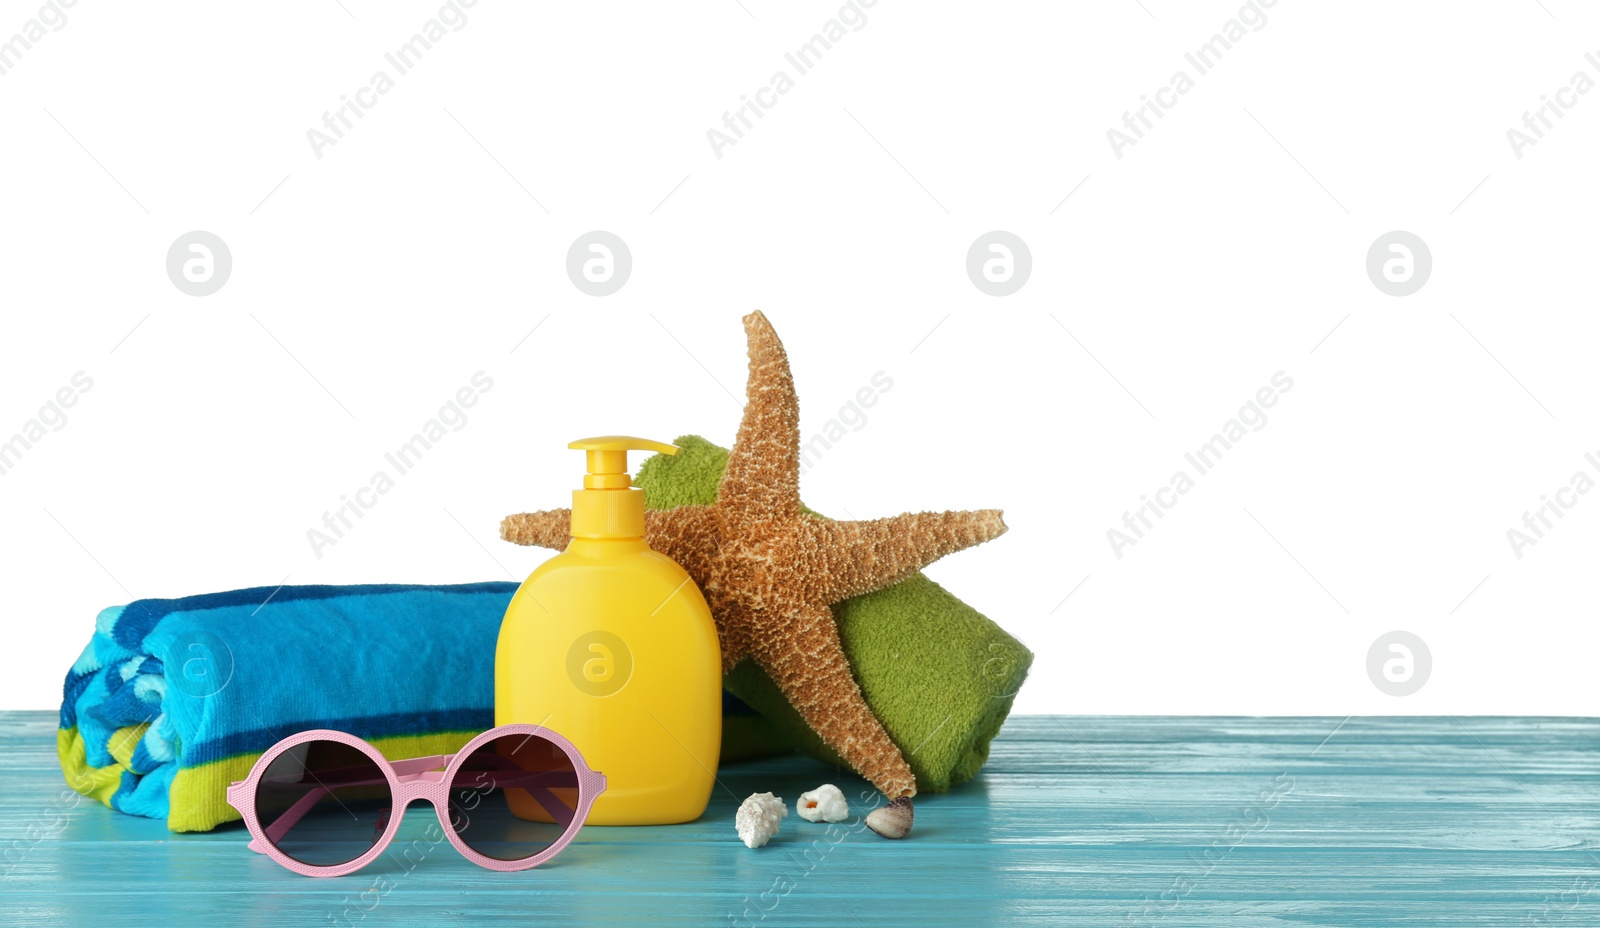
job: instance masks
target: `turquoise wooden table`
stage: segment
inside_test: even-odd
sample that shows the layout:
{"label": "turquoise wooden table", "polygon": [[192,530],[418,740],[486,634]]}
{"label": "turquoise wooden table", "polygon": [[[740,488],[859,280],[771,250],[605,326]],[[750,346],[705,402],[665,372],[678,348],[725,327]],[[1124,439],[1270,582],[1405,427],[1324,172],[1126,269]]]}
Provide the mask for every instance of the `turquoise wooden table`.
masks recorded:
{"label": "turquoise wooden table", "polygon": [[[0,712],[0,926],[361,925],[763,925],[890,926],[1079,924],[1089,926],[1600,926],[1600,720],[1544,718],[1269,718],[1016,717],[1006,726],[981,777],[946,795],[918,797],[912,837],[892,844],[850,822],[831,842],[824,827],[789,816],[772,844],[754,851],[737,842],[731,820],[739,798],[768,789],[790,800],[825,780],[839,784],[853,800],[867,787],[857,778],[795,755],[722,768],[710,810],[694,824],[652,828],[586,828],[567,852],[535,871],[501,875],[470,865],[442,842],[413,867],[392,855],[354,876],[328,880],[301,878],[246,850],[238,825],[201,835],[171,835],[162,823],[125,816],[67,793],[54,754],[55,713]],[[421,839],[432,812],[417,806],[393,847]]]}

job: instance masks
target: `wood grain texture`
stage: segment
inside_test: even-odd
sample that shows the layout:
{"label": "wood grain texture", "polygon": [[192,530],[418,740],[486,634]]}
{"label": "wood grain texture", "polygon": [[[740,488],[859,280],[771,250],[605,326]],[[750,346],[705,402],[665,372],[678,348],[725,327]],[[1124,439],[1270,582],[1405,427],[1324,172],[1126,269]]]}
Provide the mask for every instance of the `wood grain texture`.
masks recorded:
{"label": "wood grain texture", "polygon": [[0,926],[209,925],[752,925],[903,926],[1033,924],[1204,926],[1600,926],[1600,719],[1545,718],[1258,718],[1014,717],[994,744],[991,762],[976,780],[943,795],[919,796],[912,837],[894,844],[864,831],[856,818],[832,833],[790,814],[772,845],[750,851],[734,836],[733,812],[743,796],[768,789],[789,800],[825,781],[839,784],[860,814],[864,780],[798,756],[723,767],[710,809],[696,824],[653,828],[587,828],[560,857],[535,871],[501,875],[470,865],[444,843],[428,849],[424,830],[432,813],[413,807],[394,850],[420,838],[424,859],[409,867],[396,854],[351,877],[323,881],[299,877],[246,850],[238,825],[203,835],[173,835],[161,823],[114,813],[66,791],[54,754],[54,713],[0,712]]}

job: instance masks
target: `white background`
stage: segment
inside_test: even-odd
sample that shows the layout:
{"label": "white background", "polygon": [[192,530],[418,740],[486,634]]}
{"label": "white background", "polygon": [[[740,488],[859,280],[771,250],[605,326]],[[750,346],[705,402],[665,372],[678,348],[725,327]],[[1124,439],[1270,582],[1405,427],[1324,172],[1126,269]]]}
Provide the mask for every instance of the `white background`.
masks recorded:
{"label": "white background", "polygon": [[[319,160],[306,136],[438,10],[437,2],[336,0],[237,8],[187,1],[147,7],[83,0],[0,79],[3,299],[0,431],[9,436],[79,370],[95,385],[0,481],[6,663],[0,707],[49,709],[101,606],[255,585],[520,579],[547,554],[497,540],[503,514],[565,505],[582,465],[566,441],[598,432],[733,440],[746,373],[741,314],[763,308],[789,347],[808,437],[879,370],[895,386],[802,481],[806,502],[824,513],[868,517],[919,509],[1003,507],[1010,534],[932,566],[930,574],[1038,652],[1020,713],[1592,713],[1600,494],[1587,496],[1519,560],[1505,534],[1599,452],[1594,275],[1600,92],[1581,97],[1540,143],[1515,156],[1505,134],[1600,51],[1600,16],[1569,0],[1510,2],[1469,14],[1430,4],[1280,2],[1121,160],[1105,137],[1240,8],[1232,1],[942,6],[882,0],[737,144],[716,157],[705,135],[835,14],[838,3],[524,4],[484,0]],[[1105,536],[1279,370],[1295,382],[1268,417],[1119,561]],[[320,560],[306,536],[480,369],[495,383],[469,417]],[[1016,232],[1032,247],[1033,276],[1015,296],[987,297],[965,277],[966,248],[991,228]],[[563,269],[568,245],[591,228],[616,232],[633,250],[633,276],[615,296],[580,294]],[[1418,233],[1433,250],[1433,276],[1415,296],[1387,297],[1365,275],[1367,246],[1392,228]],[[164,272],[168,245],[192,228],[218,233],[232,249],[233,277],[209,298],[181,294]],[[1415,696],[1387,697],[1366,676],[1368,646],[1393,628],[1418,633],[1433,652],[1433,675]],[[35,15],[37,1],[0,3],[0,37]]]}

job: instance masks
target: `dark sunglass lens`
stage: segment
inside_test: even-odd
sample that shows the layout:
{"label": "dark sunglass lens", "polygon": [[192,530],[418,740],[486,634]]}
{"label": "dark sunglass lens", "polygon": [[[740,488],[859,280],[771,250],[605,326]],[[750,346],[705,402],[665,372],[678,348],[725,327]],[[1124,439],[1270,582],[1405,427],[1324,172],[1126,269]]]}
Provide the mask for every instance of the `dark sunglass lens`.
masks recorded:
{"label": "dark sunglass lens", "polygon": [[267,767],[255,792],[255,812],[270,842],[296,861],[313,866],[335,866],[358,858],[376,843],[388,825],[393,797],[383,771],[362,750],[334,741],[312,741],[293,746],[276,757]]}
{"label": "dark sunglass lens", "polygon": [[449,812],[452,828],[468,847],[487,857],[507,861],[524,860],[541,852],[557,841],[572,823],[579,805],[578,775],[571,761],[560,747],[538,735],[504,735],[482,745],[465,759],[451,781]]}

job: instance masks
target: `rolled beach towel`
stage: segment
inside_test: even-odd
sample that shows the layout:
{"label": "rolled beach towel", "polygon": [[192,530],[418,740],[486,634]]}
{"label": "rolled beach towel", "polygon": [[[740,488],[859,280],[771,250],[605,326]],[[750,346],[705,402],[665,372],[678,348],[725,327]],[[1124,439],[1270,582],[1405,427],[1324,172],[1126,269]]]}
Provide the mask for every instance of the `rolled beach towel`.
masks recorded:
{"label": "rolled beach towel", "polygon": [[240,816],[224,799],[227,783],[244,779],[260,754],[289,734],[318,727],[343,730],[367,739],[391,759],[453,752],[493,723],[494,655],[500,621],[517,584],[499,582],[446,586],[382,585],[265,587],[175,599],[147,599],[101,611],[93,638],[66,678],[57,749],[67,781],[80,792],[122,812],[165,820],[173,832],[204,831]]}
{"label": "rolled beach towel", "polygon": [[[503,581],[449,586],[377,585],[264,587],[174,599],[146,599],[101,611],[91,641],[66,677],[57,740],[66,781],[81,793],[124,813],[164,819],[173,832],[205,831],[240,817],[224,798],[228,783],[245,778],[258,757],[279,740],[300,731],[327,727],[367,739],[390,759],[452,753],[494,723],[494,659],[501,619],[518,585]],[[731,695],[724,694],[722,760],[731,761],[793,750],[771,724]]]}

